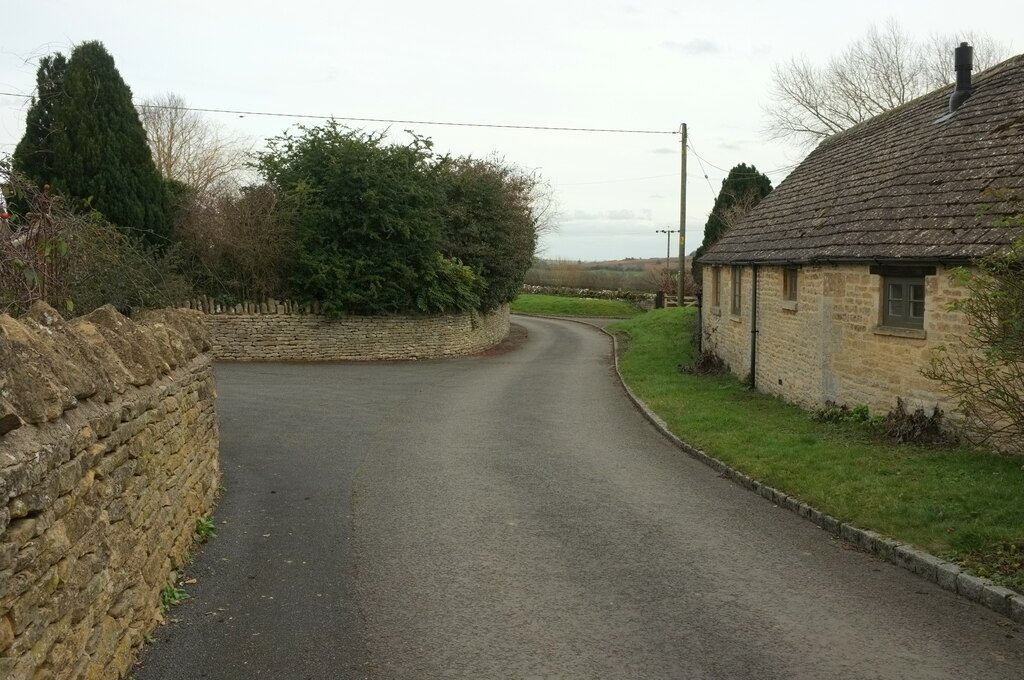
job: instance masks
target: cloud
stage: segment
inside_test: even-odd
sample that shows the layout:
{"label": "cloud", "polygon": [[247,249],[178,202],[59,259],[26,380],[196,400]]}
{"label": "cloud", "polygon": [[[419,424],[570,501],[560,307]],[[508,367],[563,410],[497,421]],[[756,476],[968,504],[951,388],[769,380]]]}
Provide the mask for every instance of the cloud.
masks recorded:
{"label": "cloud", "polygon": [[667,41],[663,43],[663,47],[680,53],[687,56],[700,56],[710,54],[718,53],[722,51],[720,46],[711,41],[703,39],[695,39],[683,43],[672,41]]}
{"label": "cloud", "polygon": [[651,153],[660,154],[679,154],[679,148],[665,147],[658,147],[660,148],[653,149]]}

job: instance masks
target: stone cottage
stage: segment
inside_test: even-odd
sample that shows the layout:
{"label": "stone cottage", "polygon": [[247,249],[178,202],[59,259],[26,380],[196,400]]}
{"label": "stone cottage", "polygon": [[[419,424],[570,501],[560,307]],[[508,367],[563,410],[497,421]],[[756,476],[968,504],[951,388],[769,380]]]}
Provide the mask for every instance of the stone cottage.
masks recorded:
{"label": "stone cottage", "polygon": [[948,311],[949,302],[965,294],[950,278],[950,269],[999,250],[1023,231],[999,225],[1008,217],[1024,214],[1024,54],[970,78],[970,67],[958,70],[958,86],[948,86],[823,141],[781,184],[704,255],[702,324],[704,347],[718,354],[736,375],[751,377],[756,388],[811,408],[829,401],[852,406],[866,404],[873,413],[886,413],[900,396],[912,407],[951,406],[938,384],[921,375],[937,345],[950,345],[967,331],[961,314]]}

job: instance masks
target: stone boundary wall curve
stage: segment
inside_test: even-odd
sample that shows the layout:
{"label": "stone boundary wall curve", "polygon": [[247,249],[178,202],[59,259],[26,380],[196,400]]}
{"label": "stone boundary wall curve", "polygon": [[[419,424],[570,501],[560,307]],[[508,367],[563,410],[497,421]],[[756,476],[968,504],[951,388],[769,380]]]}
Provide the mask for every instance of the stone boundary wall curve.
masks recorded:
{"label": "stone boundary wall curve", "polygon": [[507,305],[489,313],[470,312],[427,316],[350,316],[334,319],[320,315],[314,310],[272,300],[257,304],[249,303],[224,308],[200,299],[190,304],[205,313],[211,336],[212,351],[218,361],[298,361],[302,362],[431,359],[470,355],[487,349],[501,341],[509,332],[509,309]]}
{"label": "stone boundary wall curve", "polygon": [[201,313],[185,310],[151,311],[132,321],[108,306],[68,322],[46,304],[38,303],[19,319],[0,314],[0,678],[14,680],[125,677],[147,635],[162,619],[160,593],[191,546],[196,519],[210,511],[219,484],[218,437],[210,344]]}

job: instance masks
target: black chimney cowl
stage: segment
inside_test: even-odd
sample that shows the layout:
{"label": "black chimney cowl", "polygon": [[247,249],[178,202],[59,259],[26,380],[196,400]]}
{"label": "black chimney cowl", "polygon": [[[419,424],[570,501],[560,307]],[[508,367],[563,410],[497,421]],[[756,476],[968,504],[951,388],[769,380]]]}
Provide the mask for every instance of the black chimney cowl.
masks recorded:
{"label": "black chimney cowl", "polygon": [[963,42],[954,50],[954,63],[956,75],[956,87],[949,100],[949,113],[955,112],[970,96],[972,91],[971,84],[971,72],[973,68],[973,48],[967,42]]}

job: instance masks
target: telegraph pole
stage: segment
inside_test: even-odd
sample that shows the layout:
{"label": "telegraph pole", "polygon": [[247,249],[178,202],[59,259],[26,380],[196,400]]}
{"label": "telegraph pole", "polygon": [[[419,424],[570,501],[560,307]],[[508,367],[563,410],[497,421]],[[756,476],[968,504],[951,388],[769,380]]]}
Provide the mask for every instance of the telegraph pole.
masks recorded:
{"label": "telegraph pole", "polygon": [[671,257],[670,254],[671,234],[675,233],[679,230],[660,229],[655,231],[658,233],[666,233],[666,269],[668,269]]}
{"label": "telegraph pole", "polygon": [[[658,233],[666,233],[666,260],[665,269],[666,275],[670,276],[671,270],[670,264],[671,260],[670,252],[671,240],[671,234],[675,233],[679,230],[664,229],[660,229],[655,231]],[[681,307],[681,300],[677,305]]]}
{"label": "telegraph pole", "polygon": [[683,122],[680,127],[681,137],[681,164],[680,197],[679,240],[679,249],[678,253],[679,265],[678,294],[678,307],[684,306],[685,280],[685,233],[686,197],[687,125]]}

